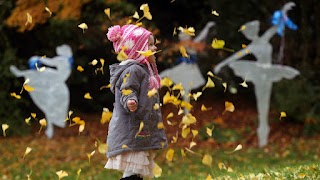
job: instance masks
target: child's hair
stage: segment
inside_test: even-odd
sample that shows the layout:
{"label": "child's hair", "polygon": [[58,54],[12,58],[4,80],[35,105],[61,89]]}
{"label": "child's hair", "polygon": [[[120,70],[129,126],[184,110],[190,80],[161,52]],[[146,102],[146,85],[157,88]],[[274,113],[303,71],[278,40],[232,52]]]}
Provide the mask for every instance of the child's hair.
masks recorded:
{"label": "child's hair", "polygon": [[117,54],[123,49],[129,59],[137,61],[143,64],[147,64],[150,73],[149,84],[149,89],[156,88],[156,89],[160,88],[160,77],[157,70],[156,63],[149,63],[148,58],[144,56],[136,51],[148,51],[148,39],[152,33],[144,28],[133,25],[125,25],[121,27],[118,25],[113,26],[108,29],[107,37],[113,44],[114,49]]}

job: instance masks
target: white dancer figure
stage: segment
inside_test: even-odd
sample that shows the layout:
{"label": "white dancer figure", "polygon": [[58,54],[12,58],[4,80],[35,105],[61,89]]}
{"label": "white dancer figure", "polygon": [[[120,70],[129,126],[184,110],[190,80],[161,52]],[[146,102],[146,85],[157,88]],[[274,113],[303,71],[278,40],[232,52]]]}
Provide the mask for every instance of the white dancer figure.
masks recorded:
{"label": "white dancer figure", "polygon": [[[167,77],[171,79],[175,84],[177,84],[181,83],[185,91],[185,95],[183,97],[184,101],[190,102],[189,101],[188,95],[192,89],[196,89],[204,85],[205,83],[205,79],[204,79],[198,66],[196,61],[197,57],[197,50],[191,46],[190,47],[191,36],[188,35],[181,31],[178,36],[181,42],[185,47],[187,52],[190,57],[189,59],[181,57],[179,59],[179,64],[171,68],[165,70],[160,73],[160,77],[162,78]],[[201,42],[205,40],[208,34],[210,28],[214,26],[216,24],[213,22],[208,22],[206,25],[197,36],[193,39],[191,43],[195,43],[196,44]],[[185,113],[187,113],[187,110],[185,110]]]}
{"label": "white dancer figure", "polygon": [[[269,29],[260,37],[258,36],[259,30],[260,21],[252,21],[245,24],[245,28],[242,32],[246,38],[252,41],[247,47],[235,53],[215,67],[214,72],[217,73],[221,70],[221,68],[227,65],[234,71],[235,75],[242,77],[245,80],[254,84],[255,94],[257,102],[259,119],[259,125],[257,130],[258,134],[259,146],[262,147],[268,144],[268,137],[270,129],[268,123],[268,115],[273,81],[274,82],[280,81],[282,78],[291,79],[300,74],[296,69],[287,66],[281,65],[272,65],[272,52],[273,48],[269,41],[277,32],[278,26],[274,26]],[[247,53],[251,53],[256,57],[257,61],[241,60],[234,62],[233,61],[241,58],[247,54]],[[291,2],[284,5],[282,11],[286,14],[295,4]]]}
{"label": "white dancer figure", "polygon": [[[72,58],[72,53],[71,48],[67,45],[63,45],[56,48],[56,52],[58,56],[51,58],[40,58],[39,61],[43,64],[49,66],[42,72],[35,70],[31,69],[27,70],[19,70],[14,65],[10,66],[10,71],[17,77],[23,77],[30,80],[28,84],[36,90],[29,92],[30,96],[33,101],[45,115],[47,122],[47,127],[45,133],[48,138],[52,138],[54,131],[54,125],[61,127],[65,127],[65,121],[68,112],[70,99],[69,91],[68,87],[65,82],[71,74],[71,69],[69,59]],[[29,59],[36,57],[34,56]]]}

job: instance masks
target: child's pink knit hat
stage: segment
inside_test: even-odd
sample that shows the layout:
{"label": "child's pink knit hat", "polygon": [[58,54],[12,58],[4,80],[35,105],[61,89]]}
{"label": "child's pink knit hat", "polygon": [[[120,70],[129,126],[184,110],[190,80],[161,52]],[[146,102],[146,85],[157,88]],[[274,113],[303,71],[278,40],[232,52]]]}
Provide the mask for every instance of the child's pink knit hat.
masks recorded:
{"label": "child's pink knit hat", "polygon": [[152,33],[144,28],[133,25],[129,24],[131,25],[125,25],[121,27],[119,25],[113,26],[108,29],[107,37],[112,43],[113,41],[113,46],[116,53],[119,53],[124,47],[124,51],[128,57],[128,59],[136,60],[140,63],[147,64],[150,74],[149,82],[150,88],[154,88],[158,89],[160,86],[160,76],[158,75],[158,71],[155,63],[152,63],[152,69],[149,62],[148,61],[147,57],[144,56],[137,52],[138,51],[147,51],[148,49],[148,40],[150,36]]}

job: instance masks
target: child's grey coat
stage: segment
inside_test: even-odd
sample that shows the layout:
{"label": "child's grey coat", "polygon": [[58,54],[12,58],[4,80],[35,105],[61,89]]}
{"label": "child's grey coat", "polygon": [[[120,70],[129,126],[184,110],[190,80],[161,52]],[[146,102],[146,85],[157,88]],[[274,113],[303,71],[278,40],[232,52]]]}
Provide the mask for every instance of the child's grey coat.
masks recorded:
{"label": "child's grey coat", "polygon": [[[158,123],[162,123],[161,109],[154,110],[153,106],[157,103],[160,105],[158,93],[150,98],[147,96],[149,89],[149,72],[147,66],[138,63],[130,62],[124,65],[114,64],[110,66],[110,78],[111,90],[115,95],[115,100],[112,118],[110,122],[107,140],[108,148],[107,157],[109,158],[128,151],[136,151],[160,149],[166,147],[167,147],[167,139],[163,129],[158,129]],[[128,99],[134,99],[138,105],[138,109],[134,112],[130,112],[126,104]],[[132,93],[128,95],[124,95],[121,91],[124,90],[132,90]],[[144,125],[141,132],[137,134],[139,130],[141,120]]]}

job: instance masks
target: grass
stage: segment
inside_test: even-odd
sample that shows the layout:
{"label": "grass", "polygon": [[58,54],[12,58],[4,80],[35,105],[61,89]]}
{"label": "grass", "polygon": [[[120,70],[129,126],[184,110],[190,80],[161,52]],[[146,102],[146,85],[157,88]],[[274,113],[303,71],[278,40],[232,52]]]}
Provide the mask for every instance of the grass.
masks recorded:
{"label": "grass", "polygon": [[[187,157],[182,157],[178,147],[172,147],[175,151],[172,162],[168,162],[166,158],[166,150],[159,151],[157,156],[156,161],[162,169],[162,176],[156,179],[163,180],[174,180],[178,179],[189,180],[205,180],[209,174],[214,179],[320,179],[320,156],[319,138],[308,139],[298,138],[291,143],[283,142],[280,144],[274,144],[270,143],[266,148],[258,149],[260,148],[242,146],[244,148],[229,155],[224,151],[232,151],[232,148],[228,148],[205,146],[196,146],[193,150],[199,155],[186,152]],[[43,136],[10,137],[0,138],[0,179],[6,180],[17,179],[27,179],[27,174],[32,179],[59,179],[55,172],[63,170],[69,174],[62,180],[102,180],[107,179],[113,180],[120,179],[122,174],[120,172],[103,169],[107,159],[104,154],[100,154],[94,144],[97,137],[88,134],[77,136],[61,136],[48,140]],[[202,164],[202,155],[208,153],[214,158],[211,167]],[[32,151],[23,158],[26,147],[32,148]],[[91,157],[89,162],[87,154],[95,150],[95,154]],[[224,164],[225,168],[219,168],[218,163]],[[80,176],[76,173],[81,169]]]}

